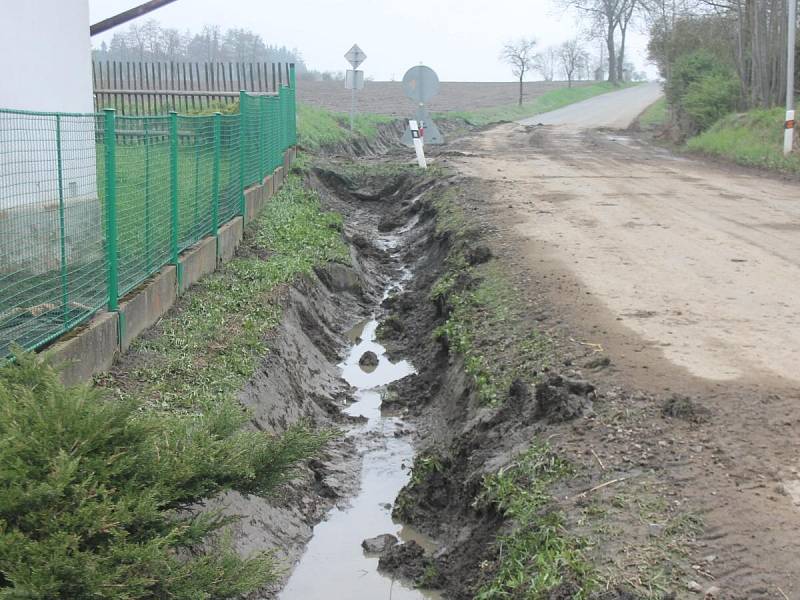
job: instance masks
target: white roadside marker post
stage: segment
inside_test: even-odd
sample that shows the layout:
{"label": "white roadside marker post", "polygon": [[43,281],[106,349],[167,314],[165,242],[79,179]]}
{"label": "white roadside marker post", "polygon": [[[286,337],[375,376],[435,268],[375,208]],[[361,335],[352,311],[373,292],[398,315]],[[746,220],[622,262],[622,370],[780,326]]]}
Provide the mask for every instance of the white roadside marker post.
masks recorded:
{"label": "white roadside marker post", "polygon": [[409,120],[409,126],[419,167],[426,169],[427,165],[424,153],[423,139],[418,122],[415,120]]}
{"label": "white roadside marker post", "polygon": [[795,122],[795,92],[794,88],[795,66],[795,50],[797,19],[797,0],[788,0],[788,28],[787,69],[786,117],[784,133],[784,155],[788,156],[793,151]]}

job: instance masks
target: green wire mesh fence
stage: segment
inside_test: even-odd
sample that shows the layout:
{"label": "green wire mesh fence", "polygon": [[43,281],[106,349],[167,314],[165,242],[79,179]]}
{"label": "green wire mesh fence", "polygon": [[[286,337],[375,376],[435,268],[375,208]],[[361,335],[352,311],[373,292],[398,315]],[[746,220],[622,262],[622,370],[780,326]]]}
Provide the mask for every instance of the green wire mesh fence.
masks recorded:
{"label": "green wire mesh fence", "polygon": [[209,235],[215,235],[221,225],[244,213],[244,189],[262,181],[282,164],[284,151],[296,143],[294,69],[290,71],[290,85],[281,87],[278,94],[260,95],[240,93],[240,114],[191,116],[184,115],[117,117],[112,109],[100,114],[72,114],[0,110],[0,356],[8,357],[15,345],[31,351],[70,331],[101,309],[117,310],[119,298],[132,290],[164,266],[177,263],[179,253]]}

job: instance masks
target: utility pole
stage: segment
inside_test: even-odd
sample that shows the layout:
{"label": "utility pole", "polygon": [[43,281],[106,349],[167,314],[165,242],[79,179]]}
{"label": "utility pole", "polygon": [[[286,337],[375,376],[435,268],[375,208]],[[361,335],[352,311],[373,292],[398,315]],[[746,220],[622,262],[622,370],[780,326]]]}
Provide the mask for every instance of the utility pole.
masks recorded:
{"label": "utility pole", "polygon": [[797,0],[788,0],[788,38],[786,110],[786,118],[784,136],[784,155],[788,155],[793,151],[795,120],[795,92],[794,88],[795,70],[795,52],[797,21]]}

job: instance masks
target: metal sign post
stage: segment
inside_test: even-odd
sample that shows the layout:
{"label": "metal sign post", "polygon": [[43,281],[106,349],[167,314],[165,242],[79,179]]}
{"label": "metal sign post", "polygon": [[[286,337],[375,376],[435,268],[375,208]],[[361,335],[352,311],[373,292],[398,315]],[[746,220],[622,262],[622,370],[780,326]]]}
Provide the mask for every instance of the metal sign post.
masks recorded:
{"label": "metal sign post", "polygon": [[346,72],[345,85],[345,89],[351,89],[350,132],[353,133],[356,108],[356,91],[362,89],[364,85],[364,73],[357,68],[366,60],[366,55],[356,43],[353,46],[344,56],[352,66],[352,69]]}
{"label": "metal sign post", "polygon": [[[435,96],[439,90],[439,79],[435,72],[427,66],[419,65],[408,70],[403,79],[403,88],[406,96],[416,102],[415,119],[416,123],[424,125],[424,138],[426,144],[444,144],[444,139],[426,108],[425,103]],[[409,126],[401,139],[401,143],[409,147],[414,147],[413,132]]]}

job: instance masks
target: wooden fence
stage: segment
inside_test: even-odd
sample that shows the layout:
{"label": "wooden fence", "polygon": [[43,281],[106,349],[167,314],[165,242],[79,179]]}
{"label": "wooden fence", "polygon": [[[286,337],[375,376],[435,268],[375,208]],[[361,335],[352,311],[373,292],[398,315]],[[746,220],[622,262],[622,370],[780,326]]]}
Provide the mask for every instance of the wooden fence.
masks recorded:
{"label": "wooden fence", "polygon": [[240,89],[256,93],[276,93],[281,85],[289,85],[289,67],[288,63],[242,62],[165,62],[93,61],[92,69],[95,109],[114,108],[121,115],[162,114],[172,110],[184,113],[193,113],[212,109],[224,110],[225,105],[237,101]]}

